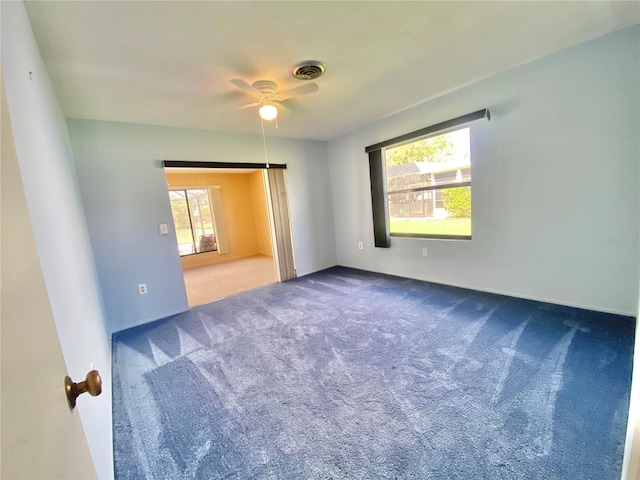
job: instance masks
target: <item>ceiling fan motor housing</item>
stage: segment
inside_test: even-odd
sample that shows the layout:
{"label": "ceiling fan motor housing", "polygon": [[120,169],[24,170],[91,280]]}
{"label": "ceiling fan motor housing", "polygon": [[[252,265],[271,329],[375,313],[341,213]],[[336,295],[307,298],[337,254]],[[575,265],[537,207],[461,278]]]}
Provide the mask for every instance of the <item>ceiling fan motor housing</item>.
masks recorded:
{"label": "ceiling fan motor housing", "polygon": [[262,93],[262,95],[275,95],[276,83],[272,81],[266,80],[260,80],[253,83],[251,86]]}

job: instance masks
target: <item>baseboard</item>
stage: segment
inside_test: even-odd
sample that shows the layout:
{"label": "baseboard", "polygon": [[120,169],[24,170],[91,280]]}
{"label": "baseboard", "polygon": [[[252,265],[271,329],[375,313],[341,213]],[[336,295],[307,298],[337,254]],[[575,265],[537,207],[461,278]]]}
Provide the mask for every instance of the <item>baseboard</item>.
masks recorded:
{"label": "baseboard", "polygon": [[140,321],[128,327],[111,333],[112,340],[117,337],[121,334],[140,327],[147,326],[156,322],[159,322],[166,319],[166,318],[186,312],[191,309],[187,307],[186,309],[183,309],[172,312],[169,312],[159,317],[154,317]]}
{"label": "baseboard", "polygon": [[206,263],[189,266],[185,266],[182,262],[183,258],[188,258],[183,256],[181,259],[181,267],[183,272],[189,270],[200,268],[204,268],[213,266],[217,265],[221,265],[229,262],[236,261],[252,257],[259,256],[265,256],[270,258],[274,258],[270,255],[264,255],[258,252],[252,253],[247,253],[230,258],[225,256],[214,257],[212,256],[218,253],[214,251],[195,255],[208,255],[214,258],[220,258],[220,260],[217,260],[210,263]]}
{"label": "baseboard", "polygon": [[610,309],[592,305],[569,302],[537,296],[503,290],[485,288],[472,285],[449,282],[444,282],[427,278],[421,278],[413,276],[400,275],[393,272],[382,271],[366,269],[361,267],[348,265],[339,265],[349,268],[365,271],[421,281],[460,288],[501,295],[505,296],[530,300],[557,305],[570,307],[599,312],[627,316],[636,319],[636,312],[632,312],[615,309]]}
{"label": "baseboard", "polygon": [[[334,264],[325,266],[311,271],[306,272],[302,274],[298,274],[297,277],[299,278],[319,272],[326,270],[330,268],[338,266],[342,266],[342,265],[335,263]],[[358,268],[356,267],[349,267],[352,268]]]}
{"label": "baseboard", "polygon": [[[336,264],[324,266],[300,275],[299,278],[337,266],[341,266],[358,270],[404,278],[444,285],[517,298],[582,309],[606,313],[628,316],[635,319],[637,313],[613,309],[607,309],[592,305],[569,302],[563,302],[556,299],[552,299],[496,289],[489,289],[466,284],[452,283],[432,280],[427,278],[420,278],[413,276],[406,276],[391,272],[367,269],[357,266],[341,264]],[[155,322],[163,320],[168,317],[186,312],[190,309],[189,308],[167,313],[162,316],[141,321],[124,329],[112,332],[111,337],[115,338],[120,334],[129,330],[148,325]]]}

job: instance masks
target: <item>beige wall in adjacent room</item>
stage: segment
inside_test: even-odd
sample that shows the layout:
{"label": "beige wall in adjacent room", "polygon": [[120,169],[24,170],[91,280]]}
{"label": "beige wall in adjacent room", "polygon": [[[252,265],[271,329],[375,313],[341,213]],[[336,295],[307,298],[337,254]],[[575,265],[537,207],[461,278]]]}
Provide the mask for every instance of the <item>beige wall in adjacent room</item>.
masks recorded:
{"label": "beige wall in adjacent room", "polygon": [[250,174],[202,173],[167,173],[167,181],[169,188],[200,187],[220,186],[223,206],[223,213],[226,224],[229,243],[229,253],[220,255],[217,251],[181,257],[182,269],[196,268],[260,254],[255,221],[254,205],[251,184]]}

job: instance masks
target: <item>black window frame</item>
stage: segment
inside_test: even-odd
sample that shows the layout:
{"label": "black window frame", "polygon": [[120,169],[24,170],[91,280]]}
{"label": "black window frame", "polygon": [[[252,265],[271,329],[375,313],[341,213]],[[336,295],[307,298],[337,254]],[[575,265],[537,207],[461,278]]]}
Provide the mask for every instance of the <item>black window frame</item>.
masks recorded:
{"label": "black window frame", "polygon": [[[369,157],[370,182],[371,186],[373,222],[374,230],[374,246],[381,248],[391,248],[391,237],[389,225],[388,195],[386,181],[386,166],[383,152],[386,147],[395,146],[408,143],[414,140],[458,127],[476,120],[483,118],[490,120],[490,112],[487,108],[427,127],[366,147],[365,152]],[[472,236],[417,234],[403,234],[393,233],[394,237],[428,238],[439,239],[458,239],[469,240]],[[417,190],[438,190],[447,185],[435,185],[427,187],[421,187]],[[456,187],[471,186],[471,181],[454,183]],[[417,189],[408,189],[399,193],[410,193]]]}

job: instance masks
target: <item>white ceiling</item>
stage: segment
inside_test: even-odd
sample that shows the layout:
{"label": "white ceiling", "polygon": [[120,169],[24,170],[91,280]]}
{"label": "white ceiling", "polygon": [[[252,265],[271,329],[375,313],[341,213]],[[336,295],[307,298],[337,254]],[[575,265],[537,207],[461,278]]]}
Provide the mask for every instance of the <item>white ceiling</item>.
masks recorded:
{"label": "white ceiling", "polygon": [[552,2],[442,2],[222,1],[42,1],[29,1],[26,8],[64,112],[67,117],[118,121],[259,134],[260,124],[256,110],[237,107],[252,100],[229,82],[234,79],[275,81],[282,90],[305,84],[289,76],[292,65],[311,58],[327,63],[327,73],[316,81],[320,91],[284,102],[294,113],[279,119],[279,128],[268,124],[267,134],[295,138],[330,139],[493,74],[540,57],[563,48],[640,22],[640,2]]}

